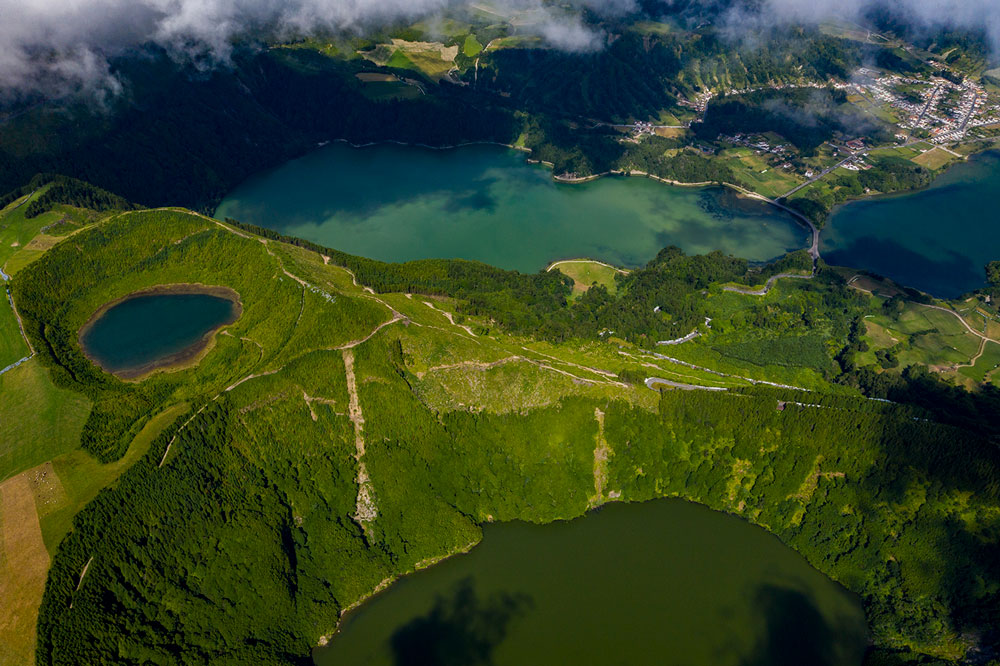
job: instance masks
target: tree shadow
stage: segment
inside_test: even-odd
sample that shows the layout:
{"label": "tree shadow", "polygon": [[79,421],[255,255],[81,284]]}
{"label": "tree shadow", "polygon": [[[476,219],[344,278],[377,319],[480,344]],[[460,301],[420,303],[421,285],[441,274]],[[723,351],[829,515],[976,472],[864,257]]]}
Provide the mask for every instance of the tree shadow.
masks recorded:
{"label": "tree shadow", "polygon": [[767,584],[758,588],[754,594],[755,602],[760,609],[764,626],[757,644],[746,658],[741,661],[741,666],[836,666],[847,663],[860,663],[865,643],[865,630],[863,624],[857,624],[844,617],[831,626],[814,605],[811,599],[799,590]]}
{"label": "tree shadow", "polygon": [[492,664],[494,650],[506,637],[510,623],[533,606],[531,598],[523,594],[497,593],[487,598],[480,598],[473,586],[471,579],[467,578],[457,584],[449,595],[438,596],[434,608],[426,615],[413,620],[396,631],[390,640],[396,666],[471,666]]}

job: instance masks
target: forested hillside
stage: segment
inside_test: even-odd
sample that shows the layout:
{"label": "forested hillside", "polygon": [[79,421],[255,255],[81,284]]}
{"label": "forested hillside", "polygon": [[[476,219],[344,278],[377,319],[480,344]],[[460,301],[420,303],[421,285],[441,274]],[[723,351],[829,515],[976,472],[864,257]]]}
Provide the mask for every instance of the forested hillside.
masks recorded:
{"label": "forested hillside", "polygon": [[[832,317],[811,321],[853,352],[857,335],[831,315],[862,304],[833,281],[803,281],[758,303],[752,297],[718,288],[721,280],[761,281],[742,261],[717,255],[690,258],[671,248],[619,284],[625,300],[611,301],[594,286],[588,302],[597,319],[645,310],[654,298],[668,315],[683,319],[701,291],[712,294],[716,331],[702,353],[722,353],[715,374],[699,363],[686,366],[627,342],[597,343],[592,328],[570,329],[565,342],[538,342],[498,316],[503,308],[557,312],[568,285],[557,275],[521,276],[462,261],[389,265],[284,243],[183,211],[126,211],[57,245],[16,276],[12,288],[30,336],[57,384],[86,396],[94,405],[83,431],[84,447],[103,460],[117,459],[148,418],[182,401],[192,409],[156,436],[139,462],[77,515],[53,562],[39,621],[38,663],[309,663],[309,649],[336,627],[340,613],[385,581],[477,542],[481,521],[519,519],[541,522],[573,517],[605,501],[680,496],[737,514],[769,530],[863,599],[875,646],[957,661],[968,649],[994,646],[990,627],[997,611],[1000,468],[996,446],[973,425],[947,424],[925,408],[875,401],[824,379],[823,363],[809,352],[782,367],[750,363],[740,317],[761,317],[766,343],[800,339],[801,317],[815,317],[825,290],[846,295],[818,309]],[[129,293],[162,282],[227,286],[240,294],[243,316],[215,337],[213,349],[195,366],[126,383],[100,371],[82,355],[75,334],[98,306]],[[656,391],[629,382],[639,372],[725,390]],[[751,384],[759,375],[807,381],[814,391]],[[610,450],[606,469],[594,463],[599,445]],[[478,307],[474,285],[486,288]],[[818,339],[801,349],[824,350]],[[519,304],[522,287],[534,295]]]}

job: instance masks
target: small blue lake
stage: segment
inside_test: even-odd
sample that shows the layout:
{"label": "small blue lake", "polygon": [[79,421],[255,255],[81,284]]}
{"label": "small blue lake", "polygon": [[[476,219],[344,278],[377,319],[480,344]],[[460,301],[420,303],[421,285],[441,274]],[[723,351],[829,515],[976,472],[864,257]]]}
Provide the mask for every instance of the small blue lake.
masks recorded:
{"label": "small blue lake", "polygon": [[183,362],[192,358],[205,347],[213,331],[236,320],[241,309],[236,299],[203,293],[157,293],[133,296],[113,305],[84,327],[80,337],[81,346],[86,355],[107,371],[123,377],[134,377],[156,368]]}

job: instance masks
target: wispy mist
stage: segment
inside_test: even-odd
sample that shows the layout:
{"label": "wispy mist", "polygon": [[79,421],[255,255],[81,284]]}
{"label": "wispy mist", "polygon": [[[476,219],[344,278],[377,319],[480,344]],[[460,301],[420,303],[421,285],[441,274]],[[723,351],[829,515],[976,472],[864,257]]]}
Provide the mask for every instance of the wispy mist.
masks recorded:
{"label": "wispy mist", "polygon": [[[432,17],[473,4],[468,0],[0,0],[0,99],[34,94],[57,95],[80,91],[114,95],[121,86],[109,70],[108,59],[130,49],[155,43],[179,60],[210,66],[226,63],[235,42],[258,35],[278,38],[343,30],[361,32],[377,25]],[[536,17],[529,25],[518,25],[518,31],[536,34],[551,46],[576,53],[600,50],[608,37],[581,17],[581,9],[591,16],[621,16],[642,8],[667,10],[681,4],[704,8],[712,14],[720,7],[731,7],[722,17],[733,30],[750,31],[775,24],[844,19],[859,20],[873,3],[890,0],[572,0],[558,3],[545,0],[482,0],[500,14],[529,11]],[[925,24],[987,29],[1000,47],[1000,0],[892,0],[893,6]]]}

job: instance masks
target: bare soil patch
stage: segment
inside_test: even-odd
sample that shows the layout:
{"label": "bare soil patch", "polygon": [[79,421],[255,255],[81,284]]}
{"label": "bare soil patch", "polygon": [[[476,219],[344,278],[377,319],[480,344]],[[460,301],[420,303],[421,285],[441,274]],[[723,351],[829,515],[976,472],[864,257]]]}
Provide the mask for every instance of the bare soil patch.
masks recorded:
{"label": "bare soil patch", "polygon": [[3,557],[0,563],[0,606],[4,611],[0,616],[0,666],[10,666],[34,663],[37,612],[41,602],[50,560],[43,541],[35,500],[35,493],[30,476],[34,470],[29,470],[0,484],[0,533],[2,537]]}

